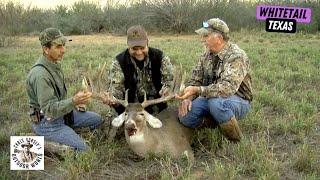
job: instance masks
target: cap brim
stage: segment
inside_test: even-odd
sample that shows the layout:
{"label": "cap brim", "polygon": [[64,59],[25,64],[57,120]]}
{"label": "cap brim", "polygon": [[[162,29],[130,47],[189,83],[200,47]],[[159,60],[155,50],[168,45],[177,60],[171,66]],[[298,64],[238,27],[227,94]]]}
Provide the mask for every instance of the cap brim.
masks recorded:
{"label": "cap brim", "polygon": [[195,30],[196,33],[200,35],[206,35],[210,34],[210,31],[206,28],[202,28]]}
{"label": "cap brim", "polygon": [[61,45],[65,44],[67,41],[72,41],[72,39],[68,39],[67,37],[63,36],[60,37],[52,41],[52,44]]}
{"label": "cap brim", "polygon": [[32,147],[34,146],[32,145],[28,145],[22,144],[21,146],[22,148],[27,146],[31,148]]}
{"label": "cap brim", "polygon": [[133,47],[140,46],[141,47],[145,47],[147,44],[148,40],[138,40],[134,41],[128,41],[127,43],[130,48]]}

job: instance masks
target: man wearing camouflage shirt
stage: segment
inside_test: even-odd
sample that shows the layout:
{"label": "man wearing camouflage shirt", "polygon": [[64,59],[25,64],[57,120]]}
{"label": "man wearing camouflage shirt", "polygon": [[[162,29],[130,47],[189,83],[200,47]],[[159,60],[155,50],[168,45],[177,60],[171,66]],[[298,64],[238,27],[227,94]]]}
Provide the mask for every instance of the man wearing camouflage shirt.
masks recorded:
{"label": "man wearing camouflage shirt", "polygon": [[56,142],[67,145],[73,148],[77,151],[82,151],[90,149],[82,139],[72,128],[85,127],[89,127],[90,129],[94,129],[102,123],[101,116],[93,112],[85,111],[81,112],[73,109],[79,105],[87,104],[92,96],[91,92],[78,91],[73,97],[67,98],[67,91],[60,61],[62,60],[65,50],[66,37],[57,28],[48,28],[40,33],[39,39],[42,47],[43,53],[32,68],[28,75],[26,82],[26,88],[31,111],[30,115],[33,120],[32,128],[37,135],[44,136],[45,140]]}
{"label": "man wearing camouflage shirt", "polygon": [[249,60],[245,52],[235,44],[229,42],[229,29],[226,23],[218,18],[214,18],[202,23],[203,27],[195,31],[197,34],[201,35],[201,39],[206,47],[205,53],[200,57],[197,65],[193,71],[193,74],[186,87],[182,95],[176,97],[183,100],[179,108],[179,115],[181,123],[188,127],[195,128],[199,126],[202,122],[203,117],[208,116],[220,127],[224,135],[230,140],[235,142],[240,141],[242,134],[237,121],[242,118],[249,111],[252,98],[252,90]]}
{"label": "man wearing camouflage shirt", "polygon": [[[128,103],[138,102],[142,103],[145,91],[147,95],[147,99],[155,99],[167,94],[172,82],[173,78],[172,72],[173,68],[169,58],[163,54],[161,50],[154,48],[148,46],[148,40],[147,33],[143,27],[139,25],[128,28],[127,34],[127,42],[128,48],[124,51],[118,54],[112,64],[109,75],[110,83],[109,91],[118,99],[124,99],[125,91],[128,90]],[[155,109],[158,113],[167,107],[167,103],[159,103],[159,104],[145,108],[150,113],[154,113]],[[124,111],[124,107],[111,101],[104,102],[111,106],[120,114]]]}

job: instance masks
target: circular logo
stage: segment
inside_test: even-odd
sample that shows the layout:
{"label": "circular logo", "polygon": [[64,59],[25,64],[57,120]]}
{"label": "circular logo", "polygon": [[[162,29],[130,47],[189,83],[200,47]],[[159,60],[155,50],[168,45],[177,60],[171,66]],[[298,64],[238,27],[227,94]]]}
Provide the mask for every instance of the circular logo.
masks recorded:
{"label": "circular logo", "polygon": [[11,165],[11,170],[43,170],[44,168],[44,140],[43,136],[11,136],[10,142],[11,146],[11,159],[10,157]]}

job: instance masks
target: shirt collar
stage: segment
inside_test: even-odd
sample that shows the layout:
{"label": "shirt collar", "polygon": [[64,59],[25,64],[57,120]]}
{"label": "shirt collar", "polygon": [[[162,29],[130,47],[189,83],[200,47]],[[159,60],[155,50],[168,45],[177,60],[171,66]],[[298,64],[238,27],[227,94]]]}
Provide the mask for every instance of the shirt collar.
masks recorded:
{"label": "shirt collar", "polygon": [[231,44],[228,42],[224,45],[224,46],[221,51],[216,54],[222,61],[226,55]]}
{"label": "shirt collar", "polygon": [[42,55],[39,60],[40,63],[43,64],[48,67],[52,69],[57,70],[55,69],[59,70],[61,69],[61,65],[60,61],[56,62],[53,62],[49,60],[43,55]]}
{"label": "shirt collar", "polygon": [[[149,56],[147,56],[143,62],[144,62],[144,67],[146,67],[149,63],[150,59],[149,61]],[[131,61],[134,65],[136,68],[136,63],[133,57],[130,56],[130,59]]]}

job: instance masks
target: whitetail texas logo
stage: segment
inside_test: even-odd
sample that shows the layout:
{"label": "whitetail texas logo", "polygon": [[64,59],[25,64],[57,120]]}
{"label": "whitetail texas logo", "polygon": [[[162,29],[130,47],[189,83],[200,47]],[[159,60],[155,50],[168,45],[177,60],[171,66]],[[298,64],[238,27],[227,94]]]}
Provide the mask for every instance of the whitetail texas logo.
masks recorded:
{"label": "whitetail texas logo", "polygon": [[42,136],[11,136],[10,139],[10,169],[13,170],[44,170],[44,137]]}

